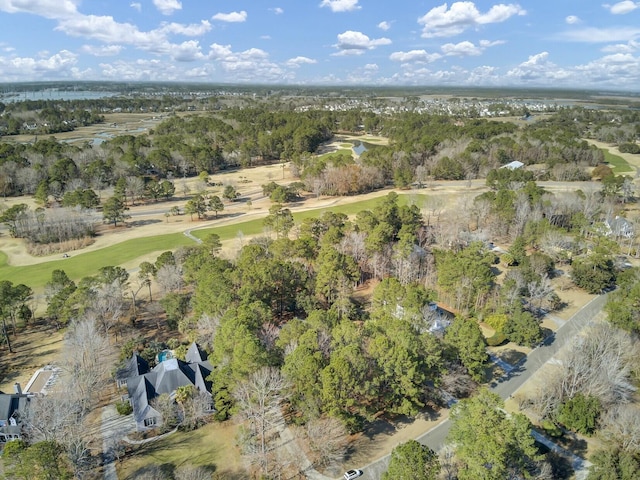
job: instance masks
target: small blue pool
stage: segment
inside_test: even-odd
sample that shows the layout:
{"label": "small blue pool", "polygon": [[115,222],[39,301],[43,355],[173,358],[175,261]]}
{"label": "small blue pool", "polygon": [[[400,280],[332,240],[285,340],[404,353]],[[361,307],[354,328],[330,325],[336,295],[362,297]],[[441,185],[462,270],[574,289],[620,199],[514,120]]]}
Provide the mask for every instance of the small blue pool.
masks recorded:
{"label": "small blue pool", "polygon": [[171,350],[164,350],[160,352],[159,352],[156,357],[158,363],[174,358],[173,351]]}

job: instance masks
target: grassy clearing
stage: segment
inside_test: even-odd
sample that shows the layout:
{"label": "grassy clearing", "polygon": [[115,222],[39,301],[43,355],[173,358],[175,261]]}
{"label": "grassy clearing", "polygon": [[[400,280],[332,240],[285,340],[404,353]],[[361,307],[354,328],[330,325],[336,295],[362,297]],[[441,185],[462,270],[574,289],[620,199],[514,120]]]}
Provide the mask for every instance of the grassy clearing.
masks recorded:
{"label": "grassy clearing", "polygon": [[610,153],[610,151],[606,149],[602,149],[605,158],[605,162],[610,165],[613,170],[614,174],[621,174],[634,172],[634,168],[623,158],[617,155]]}
{"label": "grassy clearing", "polygon": [[235,445],[236,426],[228,422],[223,424],[213,423],[192,432],[177,432],[157,441],[138,447],[133,456],[129,456],[117,467],[119,479],[132,480],[139,477],[148,466],[160,466],[172,470],[182,465],[209,467],[215,470],[220,478],[242,478],[242,466],[240,462],[241,457]]}
{"label": "grassy clearing", "polygon": [[113,246],[90,252],[72,255],[64,260],[61,255],[55,255],[56,259],[51,261],[33,265],[21,266],[8,266],[6,253],[0,252],[0,280],[9,280],[17,284],[22,283],[36,289],[43,287],[51,277],[51,272],[55,269],[63,269],[69,277],[76,280],[96,273],[101,267],[113,265],[120,265],[152,252],[170,250],[183,245],[193,245],[193,241],[180,233],[171,234],[128,240]]}

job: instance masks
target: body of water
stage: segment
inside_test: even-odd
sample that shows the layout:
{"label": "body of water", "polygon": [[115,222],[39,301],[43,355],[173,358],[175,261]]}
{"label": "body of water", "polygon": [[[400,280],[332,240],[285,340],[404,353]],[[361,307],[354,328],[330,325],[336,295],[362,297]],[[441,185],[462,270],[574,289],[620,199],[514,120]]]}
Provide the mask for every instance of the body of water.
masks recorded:
{"label": "body of water", "polygon": [[353,145],[352,149],[356,155],[360,156],[360,155],[366,151],[377,147],[378,145],[355,140],[357,141],[350,141]]}
{"label": "body of water", "polygon": [[13,92],[7,92],[0,94],[0,101],[4,103],[8,103],[31,100],[31,101],[48,100],[89,100],[106,98],[118,95],[118,93],[113,92],[91,91],[41,90],[37,91]]}

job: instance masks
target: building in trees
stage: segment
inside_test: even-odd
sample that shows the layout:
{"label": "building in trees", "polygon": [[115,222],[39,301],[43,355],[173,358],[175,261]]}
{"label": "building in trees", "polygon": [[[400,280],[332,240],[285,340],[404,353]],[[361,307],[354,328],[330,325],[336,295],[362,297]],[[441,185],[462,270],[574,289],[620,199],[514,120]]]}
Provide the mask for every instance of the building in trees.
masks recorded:
{"label": "building in trees", "polygon": [[184,362],[175,358],[168,359],[159,363],[149,371],[144,371],[144,364],[138,363],[135,354],[129,362],[137,362],[133,367],[133,372],[137,371],[141,373],[126,379],[126,383],[129,400],[133,408],[134,419],[138,430],[147,430],[161,425],[163,420],[161,413],[152,406],[152,400],[164,394],[173,396],[180,387],[191,386],[211,398],[211,382],[207,380],[213,369],[206,356],[194,342],[188,349]]}
{"label": "building in trees", "polygon": [[15,393],[7,394],[0,392],[0,445],[4,445],[8,441],[20,439],[22,435],[22,427],[19,423],[19,415],[20,411],[24,412],[31,400],[32,395],[29,395],[22,392],[18,384],[16,384],[16,389]]}

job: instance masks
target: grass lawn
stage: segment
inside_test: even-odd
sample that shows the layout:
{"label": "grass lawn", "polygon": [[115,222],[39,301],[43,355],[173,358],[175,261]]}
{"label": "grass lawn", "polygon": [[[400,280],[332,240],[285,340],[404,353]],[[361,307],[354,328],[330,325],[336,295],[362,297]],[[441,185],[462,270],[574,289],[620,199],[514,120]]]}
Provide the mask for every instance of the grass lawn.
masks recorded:
{"label": "grass lawn", "polygon": [[113,265],[120,265],[152,252],[171,250],[183,245],[193,245],[193,241],[180,233],[171,234],[128,240],[113,246],[94,251],[73,255],[65,259],[59,254],[55,260],[34,265],[18,266],[11,266],[7,264],[7,255],[0,251],[0,280],[9,280],[16,284],[22,283],[36,289],[44,286],[51,279],[51,272],[55,269],[63,269],[69,277],[76,280],[96,273],[101,267]]}
{"label": "grass lawn", "polygon": [[[214,233],[218,234],[221,240],[229,240],[235,238],[240,231],[245,235],[256,235],[262,233],[264,229],[263,224],[264,219],[257,219],[246,222],[220,227],[215,227],[191,231],[193,235],[198,238],[203,239],[209,234]],[[323,212],[328,211],[335,213],[343,213],[349,216],[354,215],[363,210],[371,210],[385,197],[378,197],[353,203],[297,212],[293,212],[294,222],[300,223],[307,218],[319,218]],[[417,204],[419,208],[426,198],[425,194],[399,194],[399,205],[405,205],[411,203]]]}
{"label": "grass lawn", "polygon": [[603,151],[606,163],[610,165],[614,173],[617,174],[629,173],[634,172],[634,168],[630,166],[628,162],[623,158],[617,155],[611,153],[606,149],[600,149]]}
{"label": "grass lawn", "polygon": [[240,453],[235,445],[236,431],[237,426],[230,422],[223,423],[212,423],[192,432],[177,432],[157,441],[135,447],[135,452],[117,465],[118,478],[125,480],[133,480],[145,471],[146,466],[159,466],[169,469],[173,469],[183,465],[209,467],[215,470],[219,478],[243,478],[243,471]]}
{"label": "grass lawn", "polygon": [[336,159],[339,160],[344,157],[350,158],[352,155],[351,149],[338,149],[338,150],[322,154],[317,157],[323,160],[332,160]]}
{"label": "grass lawn", "polygon": [[[70,256],[64,260],[61,255],[50,261],[34,265],[18,266],[8,265],[6,254],[0,251],[0,280],[9,280],[16,284],[22,283],[36,290],[41,289],[51,279],[51,272],[55,269],[63,269],[71,279],[78,280],[86,276],[94,275],[102,266],[121,265],[151,253],[172,250],[180,246],[191,246],[194,242],[181,233],[170,234],[127,240],[116,245],[93,251]],[[212,233],[217,233],[222,241],[234,239],[241,231],[245,236],[260,235],[263,231],[263,218],[250,221],[193,231],[193,235],[201,239]],[[325,211],[354,215],[362,210],[373,209],[382,197],[378,197],[349,204],[339,205],[294,213],[294,220],[298,223],[307,218],[318,218]],[[427,196],[423,194],[399,194],[399,204],[416,203],[419,207]]]}

